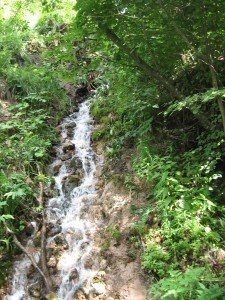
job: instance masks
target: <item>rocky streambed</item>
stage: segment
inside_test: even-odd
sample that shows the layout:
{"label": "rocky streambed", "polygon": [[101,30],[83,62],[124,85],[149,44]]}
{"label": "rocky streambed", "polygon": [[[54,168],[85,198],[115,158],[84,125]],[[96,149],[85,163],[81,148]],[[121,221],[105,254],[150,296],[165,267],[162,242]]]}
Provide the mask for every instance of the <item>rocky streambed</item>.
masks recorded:
{"label": "rocky streambed", "polygon": [[[56,148],[56,159],[50,167],[53,176],[54,182],[50,187],[46,188],[45,194],[46,198],[45,212],[46,226],[47,224],[46,253],[47,265],[50,276],[57,299],[74,299],[82,287],[84,294],[104,292],[103,287],[97,286],[92,281],[98,271],[98,258],[94,242],[94,237],[98,230],[102,222],[101,218],[94,216],[92,210],[98,195],[95,190],[95,176],[96,166],[99,162],[99,158],[95,154],[92,149],[90,139],[93,126],[93,121],[89,113],[91,100],[90,99],[80,103],[78,112],[73,113],[63,120],[62,124],[58,128],[61,142]],[[44,283],[41,277],[36,271],[28,257],[25,255],[15,263],[11,293],[5,299],[45,299],[46,295]],[[40,256],[40,232],[35,228],[36,224],[32,223],[33,227],[33,233],[26,246],[27,251],[32,255],[38,265]]]}
{"label": "rocky streambed", "polygon": [[[96,145],[94,153],[91,143],[91,134],[94,127],[90,112],[91,98],[80,103],[78,109],[63,120],[62,124],[57,129],[60,136],[60,144],[54,148],[55,159],[48,170],[53,177],[53,181],[50,186],[45,188],[45,216],[47,229],[46,234],[46,263],[54,293],[48,294],[43,279],[34,267],[28,257],[24,253],[14,264],[13,275],[11,281],[11,291],[4,299],[22,300],[27,299],[90,300],[123,300],[146,300],[146,279],[141,272],[138,252],[132,248],[129,241],[130,235],[130,226],[136,219],[130,212],[130,205],[137,201],[122,188],[118,188],[113,182],[106,183],[104,179],[104,167],[102,163],[102,148],[100,144]],[[40,227],[34,222],[30,223],[30,237],[25,246],[38,265],[40,265],[41,241]],[[115,230],[120,233],[118,240],[114,235]]]}

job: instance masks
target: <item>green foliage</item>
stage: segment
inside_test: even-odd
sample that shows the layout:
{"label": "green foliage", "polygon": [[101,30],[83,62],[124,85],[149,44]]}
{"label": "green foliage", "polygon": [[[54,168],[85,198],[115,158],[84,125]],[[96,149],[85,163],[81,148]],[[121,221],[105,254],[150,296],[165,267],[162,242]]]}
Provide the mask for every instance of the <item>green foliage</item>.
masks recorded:
{"label": "green foliage", "polygon": [[120,240],[121,238],[121,232],[117,229],[115,225],[109,225],[106,229],[106,231],[112,238],[116,240],[117,244]]}
{"label": "green foliage", "polygon": [[[11,255],[16,251],[13,243],[11,233],[20,234],[24,229],[25,223],[43,212],[43,207],[37,206],[37,199],[39,192],[39,182],[49,182],[48,177],[42,173],[45,166],[49,163],[51,144],[56,141],[55,127],[68,110],[68,100],[65,92],[60,86],[60,72],[54,72],[55,66],[50,58],[42,57],[43,52],[48,50],[46,46],[48,42],[47,36],[41,35],[34,26],[38,21],[38,16],[43,15],[50,20],[54,16],[42,6],[41,2],[33,1],[13,0],[1,3],[0,8],[1,19],[0,28],[2,33],[0,39],[0,98],[3,109],[0,116],[1,120],[0,129],[0,222],[0,286],[4,283],[11,259]],[[64,22],[66,17],[73,14],[71,10],[72,2],[60,1],[57,6],[61,13],[54,11],[59,17],[60,22]],[[50,28],[48,32],[52,39],[57,34],[61,23],[54,28]],[[65,8],[61,8],[66,3]]]}
{"label": "green foliage", "polygon": [[[215,256],[213,265],[209,255],[217,249],[223,249],[224,229],[224,186],[223,182],[224,172],[224,134],[221,130],[220,117],[217,106],[217,98],[224,99],[224,72],[223,62],[224,35],[223,24],[225,17],[224,1],[206,1],[200,4],[195,1],[135,1],[86,1],[78,0],[75,7],[77,11],[76,22],[76,29],[85,35],[96,39],[92,45],[93,58],[101,71],[101,77],[107,88],[103,91],[97,91],[97,99],[92,108],[93,115],[100,126],[93,136],[93,140],[105,140],[107,157],[113,160],[132,148],[134,158],[133,171],[145,187],[142,192],[146,193],[146,205],[135,211],[141,219],[131,227],[145,242],[145,250],[142,257],[143,269],[161,279],[151,290],[155,297],[162,299],[223,299],[223,283],[210,284],[201,282],[211,265],[211,279],[216,280],[224,270],[224,262],[218,261]],[[129,187],[135,187],[134,174],[129,174]],[[204,118],[209,122],[206,127],[202,125]],[[218,89],[214,87],[217,80]]]}
{"label": "green foliage", "polygon": [[210,300],[215,299],[222,299],[225,295],[225,289],[221,288],[218,283],[213,283],[215,278],[213,274],[208,269],[204,268],[190,268],[184,273],[177,271],[170,271],[170,277],[161,280],[153,286],[150,290],[151,294],[157,299],[176,299],[180,300],[187,299],[206,299]]}

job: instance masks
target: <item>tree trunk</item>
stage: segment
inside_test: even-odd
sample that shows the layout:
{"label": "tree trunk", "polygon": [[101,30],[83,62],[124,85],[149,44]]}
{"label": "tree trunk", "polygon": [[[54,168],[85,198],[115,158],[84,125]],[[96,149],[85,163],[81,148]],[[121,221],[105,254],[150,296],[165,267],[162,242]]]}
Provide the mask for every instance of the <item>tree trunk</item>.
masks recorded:
{"label": "tree trunk", "polygon": [[145,73],[147,77],[158,82],[158,84],[164,87],[171,95],[172,96],[177,99],[181,99],[182,95],[176,89],[170,81],[164,78],[164,76],[156,69],[151,66],[144,60],[143,60],[137,52],[126,45],[111,29],[106,26],[99,24],[99,27],[104,31],[105,35],[121,49],[126,54],[131,57],[140,69]]}
{"label": "tree trunk", "polygon": [[[148,78],[154,80],[160,85],[164,87],[171,95],[173,97],[177,100],[181,100],[185,98],[174,86],[171,81],[167,80],[161,75],[159,71],[151,66],[145,61],[141,58],[137,52],[126,45],[110,28],[99,23],[98,22],[99,27],[103,30],[106,36],[113,42],[125,53],[132,58],[139,68],[145,73]],[[208,130],[210,127],[210,123],[206,117],[203,114],[199,113],[198,114],[194,114],[195,117],[199,122],[204,129]]]}
{"label": "tree trunk", "polygon": [[[220,96],[217,101],[219,107],[220,113],[222,117],[222,121],[224,133],[225,131],[225,111],[224,107],[223,100]],[[212,84],[213,88],[218,90],[218,83],[217,76],[215,70],[215,69],[211,63],[210,66],[210,71],[212,80]]]}

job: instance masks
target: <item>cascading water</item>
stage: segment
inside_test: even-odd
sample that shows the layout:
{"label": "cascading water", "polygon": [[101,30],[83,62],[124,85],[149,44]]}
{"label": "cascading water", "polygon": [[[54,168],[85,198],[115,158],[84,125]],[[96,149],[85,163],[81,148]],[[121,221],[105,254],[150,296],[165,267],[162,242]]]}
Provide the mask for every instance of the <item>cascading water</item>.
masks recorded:
{"label": "cascading water", "polygon": [[[52,278],[55,282],[58,300],[68,300],[72,299],[76,290],[83,286],[88,289],[89,281],[96,272],[87,266],[86,261],[87,257],[91,255],[93,244],[92,237],[98,225],[88,220],[88,212],[91,208],[92,204],[96,198],[94,173],[96,169],[95,159],[95,155],[91,147],[90,137],[92,130],[92,119],[90,115],[90,100],[87,100],[80,104],[79,111],[65,118],[61,126],[61,138],[64,142],[57,149],[57,158],[52,166],[53,170],[57,162],[60,162],[57,175],[54,177],[55,181],[55,185],[54,189],[58,196],[49,199],[46,208],[47,222],[50,228],[61,228],[47,237],[47,248],[51,248],[54,243],[58,240],[63,240],[63,251],[58,254],[56,271],[52,273]],[[23,259],[15,263],[12,284],[12,293],[6,299],[15,300],[30,299],[27,290],[29,278],[27,278],[27,271],[30,265],[28,258],[24,257]],[[80,174],[77,175],[78,168],[74,166],[74,159],[76,164],[81,166],[82,172],[82,180]],[[77,186],[70,188],[71,179],[77,181]]]}

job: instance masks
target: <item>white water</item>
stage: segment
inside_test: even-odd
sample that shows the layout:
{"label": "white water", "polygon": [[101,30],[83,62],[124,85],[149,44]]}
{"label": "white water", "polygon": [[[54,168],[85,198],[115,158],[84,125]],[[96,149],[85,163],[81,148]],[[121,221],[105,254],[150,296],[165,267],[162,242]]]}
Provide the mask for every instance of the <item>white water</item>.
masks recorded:
{"label": "white water", "polygon": [[[62,127],[61,139],[69,140],[76,146],[72,157],[76,157],[81,161],[83,177],[79,185],[66,194],[63,185],[66,179],[71,173],[71,167],[69,164],[70,160],[64,161],[59,171],[58,175],[54,177],[55,181],[55,189],[59,196],[49,199],[46,210],[46,214],[49,222],[53,226],[61,226],[61,232],[47,239],[47,247],[55,243],[55,238],[61,236],[65,240],[66,248],[61,255],[57,264],[57,273],[52,277],[60,279],[57,290],[58,300],[68,300],[72,299],[76,290],[81,287],[89,288],[89,282],[95,273],[94,270],[85,268],[86,259],[90,256],[93,247],[91,238],[92,234],[96,229],[96,225],[88,221],[88,211],[96,198],[94,173],[96,169],[94,153],[91,147],[90,138],[92,130],[92,119],[90,115],[90,101],[88,100],[81,104],[78,113],[75,113],[64,119]],[[29,279],[26,277],[27,271],[31,264],[25,256],[24,258],[14,264],[14,274],[12,282],[12,293],[5,299],[16,300],[27,299],[27,288]],[[68,128],[75,122],[76,124],[72,139],[67,138]],[[57,154],[57,162],[63,154],[63,144],[58,147]]]}

